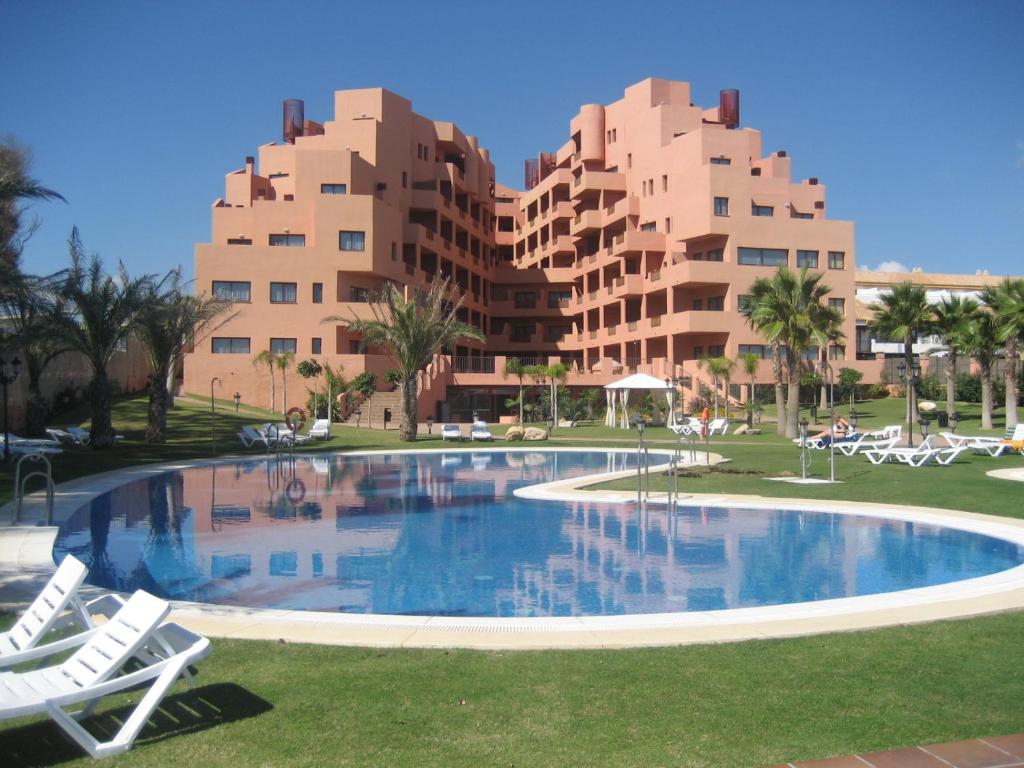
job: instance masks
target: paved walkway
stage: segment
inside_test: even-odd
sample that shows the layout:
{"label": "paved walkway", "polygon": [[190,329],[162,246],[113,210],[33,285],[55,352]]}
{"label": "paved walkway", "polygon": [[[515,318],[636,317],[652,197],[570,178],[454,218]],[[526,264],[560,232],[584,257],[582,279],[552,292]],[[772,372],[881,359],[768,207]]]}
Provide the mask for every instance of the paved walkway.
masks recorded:
{"label": "paved walkway", "polygon": [[1015,768],[1024,766],[1024,732],[1018,734],[901,749],[777,765],[771,768]]}

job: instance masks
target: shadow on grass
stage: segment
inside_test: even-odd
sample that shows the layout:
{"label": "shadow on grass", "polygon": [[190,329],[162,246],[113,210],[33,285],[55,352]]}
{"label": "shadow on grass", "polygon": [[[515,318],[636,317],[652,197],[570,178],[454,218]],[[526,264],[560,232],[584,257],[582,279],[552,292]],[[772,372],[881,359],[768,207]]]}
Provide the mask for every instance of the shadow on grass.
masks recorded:
{"label": "shadow on grass", "polygon": [[[260,715],[273,709],[270,703],[241,687],[231,683],[218,683],[200,687],[166,697],[134,742],[136,747],[203,731],[221,725]],[[0,731],[0,762],[6,768],[53,765],[86,757],[86,753],[76,745],[52,722],[48,720]],[[112,737],[132,712],[132,707],[126,706],[104,711],[82,722],[96,738],[105,740]]]}

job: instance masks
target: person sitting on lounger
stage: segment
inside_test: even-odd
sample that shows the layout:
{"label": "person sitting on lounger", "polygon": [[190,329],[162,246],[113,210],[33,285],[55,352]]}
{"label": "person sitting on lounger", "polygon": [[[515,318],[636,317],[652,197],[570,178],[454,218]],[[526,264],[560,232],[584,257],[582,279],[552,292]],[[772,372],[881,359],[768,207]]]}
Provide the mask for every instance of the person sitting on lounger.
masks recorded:
{"label": "person sitting on lounger", "polygon": [[825,430],[813,436],[808,436],[808,442],[817,440],[823,448],[828,446],[833,438],[838,442],[848,437],[851,433],[852,429],[848,421],[837,414],[835,417],[833,430]]}

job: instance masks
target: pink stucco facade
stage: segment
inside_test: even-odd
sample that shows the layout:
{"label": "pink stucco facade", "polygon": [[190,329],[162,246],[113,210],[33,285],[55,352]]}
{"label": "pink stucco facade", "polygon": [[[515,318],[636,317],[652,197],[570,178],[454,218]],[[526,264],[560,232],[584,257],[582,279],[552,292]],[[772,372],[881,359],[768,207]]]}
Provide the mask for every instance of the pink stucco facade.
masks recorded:
{"label": "pink stucco facade", "polygon": [[[414,113],[410,102],[381,88],[336,92],[334,120],[320,124],[307,121],[293,143],[267,144],[243,167],[226,175],[226,195],[212,205],[212,242],[196,246],[196,290],[235,296],[237,315],[200,343],[186,360],[184,389],[201,393],[215,375],[247,402],[269,405],[270,381],[251,362],[260,351],[294,349],[297,360],[312,358],[342,366],[348,379],[366,369],[382,375],[391,365],[385,355],[359,352],[359,340],[325,316],[364,316],[366,295],[387,281],[410,285],[449,275],[465,296],[464,318],[487,333],[486,344],[467,344],[434,361],[421,377],[420,415],[449,418],[448,406],[459,398],[495,421],[513,384],[501,375],[507,356],[570,362],[569,387],[599,386],[632,371],[685,377],[687,400],[706,379],[695,363],[700,356],[762,351],[763,340],[746,325],[737,308],[752,282],[784,263],[794,268],[807,264],[821,272],[844,316],[847,342],[828,351],[835,365],[877,371],[876,360],[856,360],[855,253],[853,222],[828,219],[825,186],[814,179],[793,180],[787,152],[763,147],[760,133],[739,123],[728,93],[720,106],[693,106],[689,83],[649,79],[627,88],[622,99],[608,105],[584,105],[571,121],[566,142],[528,164],[525,192],[497,185],[487,150],[451,123],[434,121]],[[289,406],[304,400],[305,382],[292,371],[288,380]],[[770,364],[765,359],[759,380],[768,381]]]}

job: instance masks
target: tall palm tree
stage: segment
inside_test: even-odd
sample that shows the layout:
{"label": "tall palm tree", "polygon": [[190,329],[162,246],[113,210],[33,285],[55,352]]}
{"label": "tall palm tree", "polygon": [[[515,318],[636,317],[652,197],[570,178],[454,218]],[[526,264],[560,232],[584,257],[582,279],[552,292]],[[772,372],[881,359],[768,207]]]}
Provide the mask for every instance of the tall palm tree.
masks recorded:
{"label": "tall palm tree", "polygon": [[19,204],[23,201],[44,200],[66,200],[58,193],[45,187],[30,177],[31,155],[28,149],[9,139],[2,139],[0,143],[0,261],[7,266],[15,266],[19,259],[24,241],[36,230],[36,223],[26,224],[22,217],[23,211]]}
{"label": "tall palm tree", "polygon": [[402,421],[400,427],[400,440],[414,441],[417,434],[417,376],[436,354],[462,340],[486,341],[486,337],[479,329],[458,319],[457,315],[464,298],[453,296],[449,280],[445,278],[423,286],[402,288],[390,282],[368,303],[373,319],[326,317],[323,322],[346,322],[348,331],[363,334],[362,347],[378,346],[386,349],[393,359],[400,375],[399,386],[402,403]]}
{"label": "tall palm tree", "polygon": [[752,352],[746,352],[739,356],[738,362],[744,373],[749,379],[747,400],[748,404],[748,408],[753,408],[755,401],[756,376],[760,361],[760,356]]}
{"label": "tall palm tree", "polygon": [[251,363],[258,371],[261,366],[266,366],[270,375],[270,383],[271,395],[270,412],[276,412],[276,380],[274,371],[275,357],[269,350],[263,350],[255,356]]}
{"label": "tall palm tree", "polygon": [[780,267],[770,280],[767,289],[759,288],[759,296],[753,303],[750,320],[768,341],[784,344],[787,352],[787,371],[788,401],[785,408],[786,436],[796,438],[798,429],[800,370],[803,354],[810,347],[827,345],[827,328],[840,322],[838,311],[821,303],[832,289],[821,282],[823,275],[819,273],[809,273],[806,267],[797,274],[786,267]]}
{"label": "tall palm tree", "polygon": [[[868,325],[874,332],[881,336],[901,341],[904,345],[904,364],[909,373],[913,364],[913,344],[917,337],[930,331],[933,326],[933,308],[928,302],[925,288],[907,281],[893,285],[889,292],[881,296],[878,303],[870,307],[874,316]],[[907,386],[906,421],[911,428],[917,419],[915,404],[916,400],[913,386]]]}
{"label": "tall palm tree", "polygon": [[164,443],[166,439],[167,413],[171,403],[169,383],[176,365],[188,345],[212,329],[211,323],[233,305],[229,302],[185,293],[180,267],[169,272],[161,281],[150,286],[136,324],[136,333],[145,350],[152,368],[145,439],[150,443]]}
{"label": "tall palm tree", "polygon": [[507,358],[503,371],[503,378],[512,375],[518,377],[519,387],[519,395],[518,399],[519,415],[519,424],[523,425],[523,401],[524,395],[523,380],[528,371],[529,366],[524,365],[521,359],[513,357],[514,358]]}
{"label": "tall palm tree", "polygon": [[43,277],[18,274],[0,297],[0,308],[14,332],[13,336],[25,365],[28,389],[28,399],[26,413],[26,432],[30,435],[42,435],[48,418],[49,403],[41,390],[41,378],[48,365],[66,350],[54,329],[54,316],[63,310],[57,294],[64,274],[60,273]]}
{"label": "tall palm tree", "polygon": [[558,397],[559,385],[566,380],[568,373],[568,368],[561,362],[545,365],[545,371],[550,383],[551,411],[552,423],[557,427],[559,418],[558,407]]}
{"label": "tall palm tree", "polygon": [[990,311],[980,310],[969,323],[961,338],[962,348],[978,365],[981,382],[982,396],[982,429],[992,429],[993,400],[992,387],[992,372],[1001,344],[998,337],[999,329],[996,318]]}
{"label": "tall palm tree", "polygon": [[[786,398],[784,388],[782,353],[782,348],[778,338],[771,338],[768,342],[774,385],[777,419],[776,429],[778,434],[785,434],[787,429]],[[754,314],[755,308],[764,303],[769,303],[776,289],[776,285],[773,279],[761,277],[756,279],[751,288],[748,299],[740,306],[740,313],[755,330],[762,332],[760,325],[761,320],[755,320]]]}
{"label": "tall palm tree", "polygon": [[291,365],[295,356],[294,352],[285,352],[274,355],[274,366],[281,371],[283,391],[282,394],[282,414],[287,413],[287,370]]}
{"label": "tall palm tree", "polygon": [[[827,326],[823,329],[827,343],[819,349],[820,359],[823,371],[828,362],[828,350],[845,339],[845,334],[842,329],[842,318],[837,312],[836,316],[829,319]],[[824,374],[821,378],[821,386],[819,408],[822,411],[828,410],[834,401],[834,393],[828,391],[828,380]]]}
{"label": "tall palm tree", "polygon": [[988,289],[982,293],[981,300],[994,311],[998,328],[997,335],[1004,346],[1004,367],[1006,427],[1015,427],[1018,422],[1017,406],[1019,397],[1017,372],[1018,358],[1018,344],[1024,343],[1024,279],[1015,279],[1007,278],[994,289]]}
{"label": "tall palm tree", "polygon": [[698,367],[706,369],[713,379],[714,389],[714,418],[718,419],[719,407],[719,390],[724,380],[726,390],[726,416],[728,420],[728,386],[731,379],[732,372],[735,368],[736,363],[724,356],[704,358],[698,361]]}
{"label": "tall palm tree", "polygon": [[964,343],[964,337],[978,313],[980,304],[972,299],[956,296],[949,298],[945,298],[934,306],[934,317],[933,330],[942,340],[948,351],[946,374],[946,411],[949,416],[956,412],[955,395],[958,354]]}
{"label": "tall palm tree", "polygon": [[67,310],[54,316],[54,335],[67,348],[81,353],[90,365],[93,376],[90,386],[92,420],[89,445],[100,450],[114,444],[114,433],[111,422],[111,388],[106,369],[107,364],[118,347],[130,334],[143,307],[146,293],[152,281],[152,277],[130,278],[122,264],[117,278],[104,273],[101,259],[95,254],[87,260],[76,227],[70,236],[69,247],[72,263],[60,288],[60,296]]}

